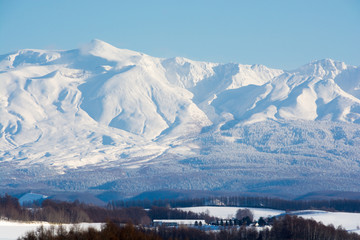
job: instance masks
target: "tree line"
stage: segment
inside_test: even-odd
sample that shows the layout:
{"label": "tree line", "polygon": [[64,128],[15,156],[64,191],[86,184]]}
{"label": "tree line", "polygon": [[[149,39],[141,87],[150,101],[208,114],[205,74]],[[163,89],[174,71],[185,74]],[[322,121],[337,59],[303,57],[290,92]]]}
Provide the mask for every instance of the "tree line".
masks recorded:
{"label": "tree line", "polygon": [[0,195],[0,217],[10,220],[33,221],[44,221],[54,223],[68,223],[91,222],[102,222],[111,221],[115,223],[125,223],[130,222],[136,225],[150,225],[153,219],[203,219],[209,222],[214,220],[215,218],[203,213],[197,213],[164,207],[158,207],[154,206],[147,211],[143,208],[139,207],[113,208],[110,206],[102,207],[84,204],[78,201],[72,202],[55,201],[47,199],[42,202],[40,206],[35,205],[31,208],[27,208],[20,206],[18,199],[8,195],[1,197]]}
{"label": "tree line", "polygon": [[184,199],[159,199],[155,200],[141,199],[133,200],[135,199],[115,201],[108,202],[110,207],[119,208],[135,206],[146,208],[150,208],[153,206],[157,206],[162,207],[169,206],[173,208],[203,206],[211,206],[220,205],[225,206],[246,207],[269,208],[283,210],[298,210],[317,209],[333,211],[360,212],[360,200],[339,199],[325,200],[288,200],[277,198],[243,196],[223,196],[219,197],[208,197]]}
{"label": "tree line", "polygon": [[20,206],[18,199],[8,195],[1,197],[0,195],[0,217],[10,220],[31,221],[44,221],[54,223],[68,223],[91,222],[104,222],[110,220],[116,223],[123,222],[131,222],[135,224],[150,224],[151,220],[145,210],[139,207],[132,207],[120,209],[108,209],[103,207],[88,205],[76,201],[71,203],[67,202],[48,200],[44,200],[40,206],[34,206],[31,208],[27,208]]}
{"label": "tree line", "polygon": [[175,209],[167,207],[160,207],[154,206],[149,209],[148,214],[149,216],[152,220],[157,219],[202,219],[206,221],[204,222],[210,223],[216,220],[216,218],[207,214],[208,213],[196,213],[189,211],[185,211],[177,209]]}

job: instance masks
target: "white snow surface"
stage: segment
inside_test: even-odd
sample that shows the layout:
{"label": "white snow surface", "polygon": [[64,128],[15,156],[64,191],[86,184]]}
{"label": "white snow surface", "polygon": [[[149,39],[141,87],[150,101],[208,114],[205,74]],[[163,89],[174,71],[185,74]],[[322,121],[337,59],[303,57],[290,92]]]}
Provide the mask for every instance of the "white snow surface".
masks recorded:
{"label": "white snow surface", "polygon": [[360,213],[337,212],[331,212],[315,210],[309,210],[305,211],[300,211],[292,212],[292,214],[294,214],[303,218],[308,219],[312,219],[318,222],[322,222],[325,225],[333,225],[335,228],[340,227],[344,228],[348,231],[353,232],[360,233]]}
{"label": "white snow surface", "polygon": [[[23,236],[28,232],[33,231],[35,231],[38,227],[43,226],[46,228],[50,227],[52,224],[51,224],[47,222],[24,222],[10,221],[0,220],[0,240],[15,240]],[[101,223],[80,223],[75,225],[81,229],[86,229],[90,227],[100,230],[102,225]],[[61,225],[68,229],[72,226],[74,225],[71,224],[65,224]],[[56,227],[58,225],[53,225],[54,226]]]}
{"label": "white snow surface", "polygon": [[[209,104],[201,109],[201,105],[217,94],[225,90],[247,85],[251,83],[259,85],[269,81],[275,76],[279,75],[283,71],[269,69],[263,66],[236,65],[238,64],[224,65],[192,61],[184,58],[166,59],[157,58],[133,51],[117,48],[99,40],[94,40],[80,49],[66,51],[22,50],[16,53],[2,56],[0,67],[0,110],[1,114],[0,125],[1,140],[0,146],[3,151],[11,154],[6,159],[20,159],[20,151],[27,156],[21,163],[44,162],[57,168],[76,168],[90,164],[100,164],[104,161],[118,160],[120,153],[133,156],[138,155],[135,145],[148,150],[140,152],[142,156],[158,155],[170,149],[168,142],[198,134],[201,128],[212,124],[211,118],[217,118]],[[118,150],[110,154],[101,154],[116,145]],[[54,146],[50,152],[49,145]],[[106,141],[100,141],[105,137]]]}
{"label": "white snow surface", "polygon": [[[27,49],[0,56],[0,187],[19,186],[26,188],[39,187],[77,190],[93,188],[138,192],[164,188],[197,189],[209,190],[218,189],[234,190],[233,181],[246,181],[236,185],[237,190],[263,191],[266,186],[260,183],[266,181],[276,190],[278,185],[290,189],[292,184],[303,187],[298,192],[305,192],[304,181],[310,180],[308,174],[316,180],[320,175],[322,180],[310,190],[321,189],[325,186],[352,191],[360,190],[351,179],[360,166],[359,159],[360,132],[359,67],[328,59],[313,62],[293,71],[285,71],[260,65],[225,64],[201,62],[179,57],[167,59],[153,57],[142,53],[117,48],[100,40],[94,40],[82,48],[64,51]],[[262,172],[257,175],[250,173],[250,169]],[[210,176],[219,176],[214,181],[210,181]],[[336,184],[324,184],[329,179]]]}

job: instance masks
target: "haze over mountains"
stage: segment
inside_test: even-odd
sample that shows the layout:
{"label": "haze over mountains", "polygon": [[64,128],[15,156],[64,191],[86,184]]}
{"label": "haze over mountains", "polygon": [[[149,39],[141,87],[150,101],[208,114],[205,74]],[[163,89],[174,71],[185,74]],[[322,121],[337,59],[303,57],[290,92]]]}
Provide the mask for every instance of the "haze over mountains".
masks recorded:
{"label": "haze over mountains", "polygon": [[220,190],[298,195],[318,190],[359,191],[360,149],[360,68],[329,59],[315,61],[292,71],[272,69],[259,65],[226,64],[199,62],[179,57],[167,59],[152,57],[142,53],[117,48],[99,40],[95,40],[80,49],[66,51],[24,50],[0,56],[0,189],[42,189],[86,191],[102,191],[113,190],[129,194],[158,189]]}

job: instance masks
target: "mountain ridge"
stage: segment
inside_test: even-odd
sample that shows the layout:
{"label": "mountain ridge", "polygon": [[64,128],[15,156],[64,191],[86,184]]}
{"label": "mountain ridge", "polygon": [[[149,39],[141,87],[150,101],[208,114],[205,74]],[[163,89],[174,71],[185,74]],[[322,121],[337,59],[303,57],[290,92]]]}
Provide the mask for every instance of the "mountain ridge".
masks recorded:
{"label": "mountain ridge", "polygon": [[[68,50],[23,50],[0,56],[0,163],[3,167],[0,189],[15,185],[26,187],[30,181],[37,187],[80,190],[93,189],[106,189],[137,192],[168,188],[200,190],[289,191],[290,186],[295,186],[304,193],[307,186],[312,191],[320,191],[325,180],[347,177],[328,191],[346,187],[348,191],[360,191],[351,181],[350,177],[358,167],[360,122],[360,68],[329,59],[318,60],[291,71],[268,68],[262,65],[224,64],[194,61],[186,58],[158,58],[124,49],[119,49],[100,40],[94,40],[78,49]],[[318,179],[320,183],[309,187],[303,172],[309,172],[310,179]],[[256,169],[266,178],[262,180],[251,173],[251,169]],[[213,182],[205,179],[217,175],[221,180]],[[94,174],[95,169],[106,172],[108,176]],[[345,175],[345,166],[357,166]],[[147,186],[146,175],[150,178],[154,186]],[[233,182],[243,182],[243,186],[233,187]],[[324,179],[319,178],[318,172],[324,171]],[[139,187],[133,188],[137,178],[140,182]],[[231,174],[224,171],[232,166]],[[267,158],[263,163],[258,159]]]}

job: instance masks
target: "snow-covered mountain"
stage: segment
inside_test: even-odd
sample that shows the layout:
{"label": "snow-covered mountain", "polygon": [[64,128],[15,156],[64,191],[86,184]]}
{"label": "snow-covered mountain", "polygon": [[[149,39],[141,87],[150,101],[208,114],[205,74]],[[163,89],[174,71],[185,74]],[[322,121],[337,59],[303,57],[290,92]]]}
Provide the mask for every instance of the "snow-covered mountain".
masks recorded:
{"label": "snow-covered mountain", "polygon": [[353,178],[360,180],[358,173],[360,165],[360,68],[328,59],[312,62],[293,71],[271,69],[261,65],[226,64],[199,62],[179,57],[167,59],[152,57],[142,53],[117,48],[99,40],[94,40],[82,48],[67,51],[24,50],[0,56],[0,188],[30,188],[87,190],[91,189],[114,190],[133,193],[164,188],[185,189],[272,192],[288,193],[292,188],[296,188],[299,194],[319,189],[360,191]]}

